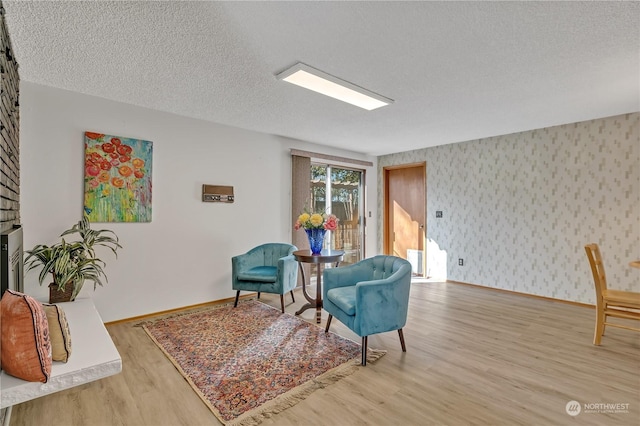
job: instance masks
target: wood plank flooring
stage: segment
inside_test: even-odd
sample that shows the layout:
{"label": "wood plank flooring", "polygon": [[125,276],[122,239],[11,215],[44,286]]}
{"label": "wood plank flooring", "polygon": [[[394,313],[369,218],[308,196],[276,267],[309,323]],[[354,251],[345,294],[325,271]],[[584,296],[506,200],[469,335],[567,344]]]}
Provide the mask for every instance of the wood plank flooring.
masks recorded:
{"label": "wood plank flooring", "polygon": [[[385,333],[369,337],[369,347],[388,350],[385,356],[332,385],[315,392],[304,401],[264,421],[264,425],[636,425],[640,417],[640,333],[612,328],[607,329],[600,348],[592,345],[595,311],[589,308],[452,283],[413,283],[412,287],[408,323],[404,330],[407,352],[402,354],[397,332]],[[215,425],[220,424],[173,366],[140,328],[127,322],[107,326],[123,359],[123,372],[115,376],[15,406],[11,418],[11,426],[34,425]],[[585,404],[628,404],[625,412],[583,412],[572,418],[564,408],[572,400]],[[330,330],[359,342],[359,338],[334,319]],[[305,300],[297,289],[295,305],[288,296],[287,313],[294,313]],[[264,294],[261,300],[279,308],[279,297]],[[315,311],[308,310],[301,316],[311,323],[314,319]],[[327,315],[323,312],[323,327]]]}

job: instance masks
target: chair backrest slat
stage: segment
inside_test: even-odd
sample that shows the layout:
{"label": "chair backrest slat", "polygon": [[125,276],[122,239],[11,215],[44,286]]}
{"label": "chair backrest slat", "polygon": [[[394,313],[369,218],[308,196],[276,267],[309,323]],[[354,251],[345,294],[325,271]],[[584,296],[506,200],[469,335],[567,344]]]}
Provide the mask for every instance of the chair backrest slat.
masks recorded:
{"label": "chair backrest slat", "polygon": [[585,249],[591,268],[595,286],[596,288],[596,294],[598,298],[602,298],[602,292],[607,289],[606,276],[604,266],[599,248],[596,243],[586,244]]}

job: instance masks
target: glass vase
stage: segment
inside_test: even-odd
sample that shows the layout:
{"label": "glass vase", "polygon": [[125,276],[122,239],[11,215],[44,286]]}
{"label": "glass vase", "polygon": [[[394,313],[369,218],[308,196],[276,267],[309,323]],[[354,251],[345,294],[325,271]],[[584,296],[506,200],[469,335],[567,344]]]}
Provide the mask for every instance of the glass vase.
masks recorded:
{"label": "glass vase", "polygon": [[326,230],[321,228],[320,229],[315,228],[311,229],[305,229],[306,234],[307,234],[310,246],[311,252],[313,255],[317,255],[321,253],[323,247],[323,243]]}

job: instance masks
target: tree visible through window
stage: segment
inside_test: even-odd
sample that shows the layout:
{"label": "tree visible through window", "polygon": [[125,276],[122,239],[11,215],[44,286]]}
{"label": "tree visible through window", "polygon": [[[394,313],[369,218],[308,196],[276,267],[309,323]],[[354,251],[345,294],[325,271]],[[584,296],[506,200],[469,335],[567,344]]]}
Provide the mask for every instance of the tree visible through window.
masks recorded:
{"label": "tree visible through window", "polygon": [[[331,248],[345,250],[345,262],[351,263],[361,259],[362,218],[361,205],[361,192],[363,171],[343,168],[334,166],[319,164],[311,164],[310,202],[309,209],[313,211],[331,213],[339,218],[339,229],[333,233],[330,239]],[[326,204],[328,197],[331,201],[330,205]],[[329,190],[330,196],[326,197]]]}

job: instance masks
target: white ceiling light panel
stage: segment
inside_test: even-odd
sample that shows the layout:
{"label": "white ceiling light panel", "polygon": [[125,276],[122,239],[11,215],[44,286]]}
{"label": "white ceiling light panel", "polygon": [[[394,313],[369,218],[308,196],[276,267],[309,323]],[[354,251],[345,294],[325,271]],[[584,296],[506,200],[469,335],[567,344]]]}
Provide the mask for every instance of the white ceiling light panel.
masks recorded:
{"label": "white ceiling light panel", "polygon": [[301,63],[299,63],[275,76],[279,79],[305,88],[368,110],[373,110],[393,103],[395,101],[367,90],[348,82]]}

